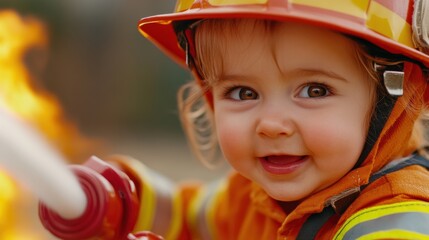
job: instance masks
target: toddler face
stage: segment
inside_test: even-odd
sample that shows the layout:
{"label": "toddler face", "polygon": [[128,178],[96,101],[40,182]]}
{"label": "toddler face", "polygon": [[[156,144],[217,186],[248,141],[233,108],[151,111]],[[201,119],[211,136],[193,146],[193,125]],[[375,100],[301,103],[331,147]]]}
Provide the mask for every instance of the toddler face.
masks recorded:
{"label": "toddler face", "polygon": [[241,25],[234,31],[226,31],[224,49],[220,50],[221,61],[217,80],[212,87],[215,123],[220,146],[228,162],[241,174],[257,183],[274,199],[282,201],[294,201],[302,199],[333,184],[352,169],[362,150],[365,141],[372,104],[371,98],[374,87],[366,73],[357,62],[355,53],[357,45],[353,41],[342,35],[323,29],[295,23],[276,23],[268,30],[261,25]]}

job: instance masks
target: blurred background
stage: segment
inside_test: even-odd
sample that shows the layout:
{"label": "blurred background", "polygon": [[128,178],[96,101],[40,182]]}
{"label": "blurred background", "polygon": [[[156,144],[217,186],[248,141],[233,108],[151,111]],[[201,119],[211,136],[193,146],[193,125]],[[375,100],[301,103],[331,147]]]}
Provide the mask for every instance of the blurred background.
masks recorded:
{"label": "blurred background", "polygon": [[[42,43],[32,44],[22,56],[22,61],[29,74],[29,84],[34,92],[40,92],[58,105],[63,126],[67,125],[68,130],[64,130],[50,139],[67,155],[70,162],[81,163],[94,153],[102,158],[114,154],[127,154],[142,161],[148,166],[176,181],[192,178],[209,181],[223,175],[227,168],[226,164],[221,168],[214,170],[207,169],[192,156],[181,128],[176,107],[176,93],[179,87],[191,79],[190,74],[164,55],[138,32],[137,23],[140,18],[156,14],[172,12],[176,1],[142,0],[119,1],[115,0],[0,0],[0,11],[11,10],[19,16],[18,22],[28,28],[32,20],[41,26]],[[49,235],[38,236],[37,232],[41,231],[36,218],[26,216],[37,213],[35,200],[22,201],[32,197],[18,185],[16,190],[6,183],[10,180],[13,187],[13,177],[8,181],[7,172],[0,176],[0,191],[11,193],[0,198],[0,216],[9,220],[0,221],[0,239],[52,239]],[[6,43],[5,39],[19,28],[15,27],[8,29],[2,26],[0,18],[0,33],[3,27],[4,36],[0,36],[0,49]],[[2,201],[12,202],[12,208],[1,208]],[[22,39],[29,38],[24,30],[17,38]],[[32,113],[32,115],[41,127],[40,116]],[[19,229],[3,236],[7,228]],[[25,223],[26,233],[17,234]],[[0,68],[10,69],[5,63]]]}

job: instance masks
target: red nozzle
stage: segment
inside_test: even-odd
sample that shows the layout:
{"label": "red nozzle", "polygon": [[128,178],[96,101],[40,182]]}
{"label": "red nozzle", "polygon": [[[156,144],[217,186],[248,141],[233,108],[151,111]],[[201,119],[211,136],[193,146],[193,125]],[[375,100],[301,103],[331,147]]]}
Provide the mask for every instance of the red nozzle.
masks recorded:
{"label": "red nozzle", "polygon": [[135,187],[132,181],[123,173],[117,170],[110,165],[95,157],[91,157],[84,165],[75,165],[70,167],[78,178],[83,189],[87,197],[87,204],[86,209],[83,215],[75,219],[64,219],[41,202],[39,209],[39,216],[42,223],[46,229],[56,236],[65,240],[94,238],[110,240],[116,240],[125,239],[134,226],[137,218],[139,204]]}

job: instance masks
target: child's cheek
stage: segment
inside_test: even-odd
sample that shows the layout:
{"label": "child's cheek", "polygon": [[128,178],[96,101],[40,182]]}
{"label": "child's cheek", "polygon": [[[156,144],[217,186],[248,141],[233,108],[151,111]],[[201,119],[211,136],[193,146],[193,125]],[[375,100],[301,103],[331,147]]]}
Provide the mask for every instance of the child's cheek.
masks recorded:
{"label": "child's cheek", "polygon": [[326,124],[307,124],[308,127],[302,130],[303,137],[306,142],[313,148],[323,148],[327,149],[338,148],[338,144],[340,145],[347,142],[347,138],[343,137],[346,133],[342,127],[333,123]]}
{"label": "child's cheek", "polygon": [[224,155],[228,161],[234,161],[234,159],[239,159],[243,157],[243,156],[249,148],[249,141],[250,137],[244,126],[245,124],[238,121],[230,121],[226,120],[217,125],[217,133],[219,144]]}
{"label": "child's cheek", "polygon": [[353,159],[358,156],[360,152],[365,139],[364,133],[355,127],[351,127],[350,124],[345,124],[334,119],[328,119],[315,123],[306,125],[307,127],[302,130],[303,139],[308,148],[313,152],[318,153],[318,156],[335,159],[340,156],[344,157],[349,156]]}

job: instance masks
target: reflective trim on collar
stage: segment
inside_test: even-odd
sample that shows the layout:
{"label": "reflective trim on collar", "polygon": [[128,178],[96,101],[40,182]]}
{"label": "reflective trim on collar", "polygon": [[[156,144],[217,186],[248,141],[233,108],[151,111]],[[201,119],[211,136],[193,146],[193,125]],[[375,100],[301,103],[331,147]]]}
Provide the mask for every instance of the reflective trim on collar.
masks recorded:
{"label": "reflective trim on collar", "polygon": [[386,205],[377,206],[365,209],[356,213],[350,217],[335,235],[334,239],[369,239],[367,238],[381,233],[384,238],[388,237],[392,238],[406,239],[412,236],[421,235],[426,236],[429,240],[429,203],[420,201],[411,201],[407,202],[403,202]]}

